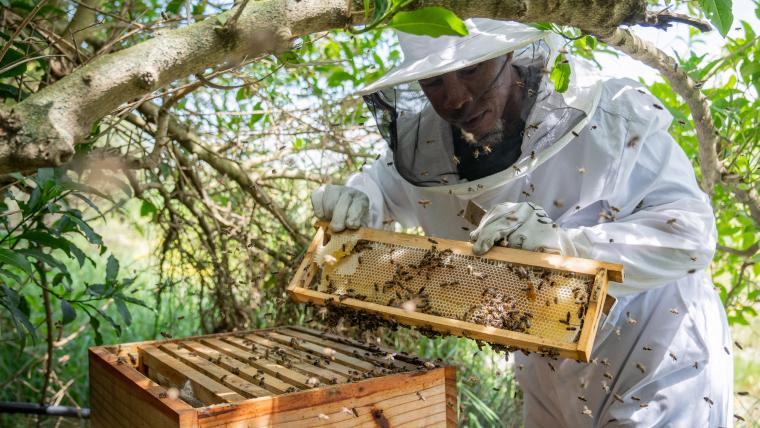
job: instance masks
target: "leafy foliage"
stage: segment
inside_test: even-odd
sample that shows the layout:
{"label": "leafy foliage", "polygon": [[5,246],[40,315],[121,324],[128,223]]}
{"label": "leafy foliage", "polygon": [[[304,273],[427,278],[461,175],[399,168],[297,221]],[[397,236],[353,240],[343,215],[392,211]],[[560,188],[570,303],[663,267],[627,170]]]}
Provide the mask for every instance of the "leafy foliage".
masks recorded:
{"label": "leafy foliage", "polygon": [[571,69],[567,59],[565,58],[564,54],[559,54],[556,58],[554,66],[550,74],[550,77],[553,83],[556,91],[562,93],[568,90],[570,79]]}
{"label": "leafy foliage", "polygon": [[734,18],[732,11],[732,0],[699,0],[699,5],[713,24],[724,37],[726,36],[731,27]]}
{"label": "leafy foliage", "polygon": [[[0,304],[5,308],[8,319],[15,328],[22,348],[27,336],[37,340],[37,329],[32,322],[33,316],[28,298],[35,292],[41,290],[54,298],[54,302],[44,310],[49,311],[54,307],[60,307],[60,317],[55,316],[62,325],[73,322],[80,313],[90,321],[97,343],[101,343],[98,318],[105,319],[118,334],[123,326],[97,307],[99,302],[112,299],[120,309],[123,324],[130,325],[131,319],[126,303],[143,305],[141,301],[124,294],[135,278],[119,279],[119,263],[112,254],[108,258],[106,275],[100,282],[73,283],[67,259],[81,268],[87,263],[95,264],[91,256],[71,239],[78,234],[103,254],[107,251],[101,236],[94,231],[80,209],[72,202],[79,201],[97,210],[97,205],[89,198],[93,195],[106,196],[91,186],[73,181],[63,170],[43,169],[29,178],[18,175],[14,186],[4,189],[4,200],[0,206],[0,225],[5,229],[0,238],[0,276],[3,280]],[[20,198],[22,188],[28,191],[27,198]]]}
{"label": "leafy foliage", "polygon": [[409,12],[399,12],[393,16],[388,25],[388,26],[397,30],[412,34],[438,37],[443,35],[464,36],[469,33],[463,22],[452,12],[447,9],[440,7],[425,7]]}

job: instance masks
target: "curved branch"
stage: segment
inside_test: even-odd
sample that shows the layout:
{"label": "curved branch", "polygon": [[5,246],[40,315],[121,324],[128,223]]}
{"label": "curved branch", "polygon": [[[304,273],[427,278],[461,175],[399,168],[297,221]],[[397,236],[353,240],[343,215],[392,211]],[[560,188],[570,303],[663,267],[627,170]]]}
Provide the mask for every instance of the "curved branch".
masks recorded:
{"label": "curved branch", "polygon": [[695,82],[679,65],[675,60],[652,44],[638,37],[626,29],[617,28],[607,35],[596,35],[600,40],[609,45],[617,48],[637,60],[659,71],[670,84],[674,91],[681,96],[689,107],[695,126],[699,147],[698,151],[702,175],[703,190],[712,196],[714,187],[724,169],[717,156],[716,147],[720,140],[719,134],[714,124],[707,99],[699,89],[700,85]]}
{"label": "curved branch", "polygon": [[667,29],[674,23],[683,23],[694,27],[703,32],[708,32],[713,30],[713,28],[709,22],[701,19],[692,17],[687,15],[668,11],[656,12],[647,11],[645,14],[644,19],[636,25],[654,27],[660,29]]}
{"label": "curved branch", "polygon": [[734,255],[747,258],[754,256],[760,249],[760,244],[756,243],[743,250],[741,250],[734,248],[721,245],[717,245],[717,250],[725,252]]}
{"label": "curved branch", "polygon": [[652,44],[638,37],[626,29],[617,28],[608,34],[596,35],[601,41],[622,51],[645,64],[658,70],[669,83],[675,92],[682,97],[689,107],[695,126],[698,143],[699,163],[702,175],[701,183],[704,191],[709,195],[713,196],[715,183],[720,183],[733,193],[737,200],[747,206],[754,221],[760,225],[760,198],[756,189],[743,190],[737,183],[730,180],[731,176],[717,156],[721,136],[715,125],[712,117],[708,100],[700,90],[702,82],[695,82],[679,65],[675,60]]}

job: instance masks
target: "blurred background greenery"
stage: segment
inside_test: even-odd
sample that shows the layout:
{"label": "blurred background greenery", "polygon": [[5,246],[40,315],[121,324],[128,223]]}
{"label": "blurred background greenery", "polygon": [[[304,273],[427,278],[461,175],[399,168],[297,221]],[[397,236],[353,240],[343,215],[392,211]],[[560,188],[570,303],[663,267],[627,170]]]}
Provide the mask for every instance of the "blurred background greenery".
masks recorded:
{"label": "blurred background greenery", "polygon": [[[131,104],[99,121],[68,167],[2,178],[0,217],[0,401],[25,401],[88,407],[87,348],[102,343],[116,343],[299,323],[313,319],[307,310],[288,301],[284,289],[311,233],[312,212],[307,202],[311,190],[323,183],[339,183],[371,162],[385,149],[360,98],[350,95],[355,88],[382,75],[401,59],[390,31],[374,31],[355,36],[342,31],[311,35],[298,40],[294,49],[281,55],[257,58],[232,71],[181,80],[143,100],[153,106]],[[49,1],[37,9],[35,1],[4,1],[1,35],[7,42],[18,28],[20,32],[0,62],[0,95],[8,106],[55,82],[94,57],[137,44],[163,29],[180,27],[227,9],[231,2],[140,0],[86,3],[96,10],[89,24],[76,28],[78,55],[70,58],[57,55],[46,34],[64,32],[75,15],[79,2]],[[669,36],[680,63],[703,87],[724,141],[720,155],[742,189],[757,189],[760,172],[758,105],[760,74],[759,9],[756,2],[744,1],[735,3],[736,16],[726,38],[681,27]],[[710,270],[725,305],[736,344],[734,348],[736,392],[735,412],[747,422],[737,421],[738,426],[755,426],[760,418],[760,346],[758,310],[760,267],[760,226],[730,192],[719,185],[713,198],[721,243]],[[513,367],[505,358],[466,339],[450,338],[429,339],[405,328],[393,333],[380,331],[368,333],[399,348],[457,365],[462,426],[520,426],[521,394],[513,381]],[[570,28],[555,28],[566,36],[569,51],[597,62],[602,69],[644,81],[675,117],[670,131],[692,159],[698,175],[697,144],[687,108],[667,84],[649,70],[629,66],[606,47]],[[1,426],[24,426],[38,423],[36,417],[0,414]],[[669,2],[658,4],[695,15],[702,13],[693,2]],[[44,427],[85,424],[72,419],[42,418]],[[160,125],[163,118],[170,121],[164,134]],[[22,18],[35,14],[20,30]]]}

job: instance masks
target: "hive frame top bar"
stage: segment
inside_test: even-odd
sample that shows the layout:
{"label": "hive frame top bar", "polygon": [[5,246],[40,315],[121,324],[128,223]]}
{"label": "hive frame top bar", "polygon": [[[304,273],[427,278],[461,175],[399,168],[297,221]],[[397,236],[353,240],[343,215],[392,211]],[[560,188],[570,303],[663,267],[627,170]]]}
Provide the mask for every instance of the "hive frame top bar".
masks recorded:
{"label": "hive frame top bar", "polygon": [[[622,283],[624,279],[623,264],[599,261],[588,259],[495,246],[482,257],[494,260],[527,265],[562,271],[596,275],[599,268],[606,269],[608,280]],[[430,237],[399,233],[367,228],[359,228],[356,232],[359,239],[423,249],[429,249],[431,245],[430,238],[435,240],[439,249],[449,249],[460,255],[474,256],[471,243],[432,236]],[[319,221],[314,225],[321,230],[328,236],[332,234],[327,223]]]}
{"label": "hive frame top bar", "polygon": [[[379,315],[406,325],[432,329],[439,332],[484,340],[491,343],[517,347],[522,349],[586,361],[589,359],[607,288],[608,279],[618,282],[623,281],[623,268],[620,264],[498,247],[493,248],[483,258],[515,264],[590,275],[594,278],[594,293],[588,304],[587,317],[581,330],[577,343],[572,344],[546,339],[532,335],[419,312],[411,312],[395,307],[382,305],[352,298],[336,299],[336,295],[307,289],[317,272],[313,257],[320,244],[332,235],[328,230],[327,224],[319,222],[317,233],[288,289],[290,293],[296,300],[321,305],[333,304],[351,309]],[[473,256],[471,243],[433,237],[425,237],[365,228],[361,228],[356,231],[349,231],[357,238],[375,242],[429,250],[432,242],[440,250],[450,250],[456,255]]]}

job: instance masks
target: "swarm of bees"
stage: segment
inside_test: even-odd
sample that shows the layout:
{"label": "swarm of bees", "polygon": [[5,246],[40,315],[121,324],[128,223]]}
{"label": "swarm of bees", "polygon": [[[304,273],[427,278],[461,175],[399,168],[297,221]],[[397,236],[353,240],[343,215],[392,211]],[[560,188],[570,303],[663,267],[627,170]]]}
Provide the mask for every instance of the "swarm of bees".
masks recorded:
{"label": "swarm of bees", "polygon": [[[592,277],[531,266],[507,263],[456,254],[450,249],[438,249],[441,245],[436,239],[427,238],[428,247],[414,247],[360,239],[339,262],[354,260],[357,267],[353,273],[339,273],[341,267],[336,265],[314,276],[315,281],[311,284],[315,289],[332,295],[325,309],[319,309],[320,321],[343,335],[347,325],[349,330],[364,332],[396,330],[399,326],[393,318],[355,310],[345,304],[346,299],[353,299],[400,309],[406,312],[418,312],[528,334],[544,334],[533,331],[538,322],[540,332],[552,328],[568,341],[577,341],[581,333],[593,283]],[[556,327],[548,327],[544,318],[536,319],[533,311],[537,306],[554,312],[556,306],[562,307],[563,315]],[[415,327],[419,334],[434,337],[453,334],[468,337],[465,330],[447,331],[447,327],[423,325]],[[507,346],[491,344],[492,349],[506,354],[518,349]],[[545,349],[536,353],[556,359],[557,350]],[[503,284],[504,278],[509,278],[509,285]]]}

